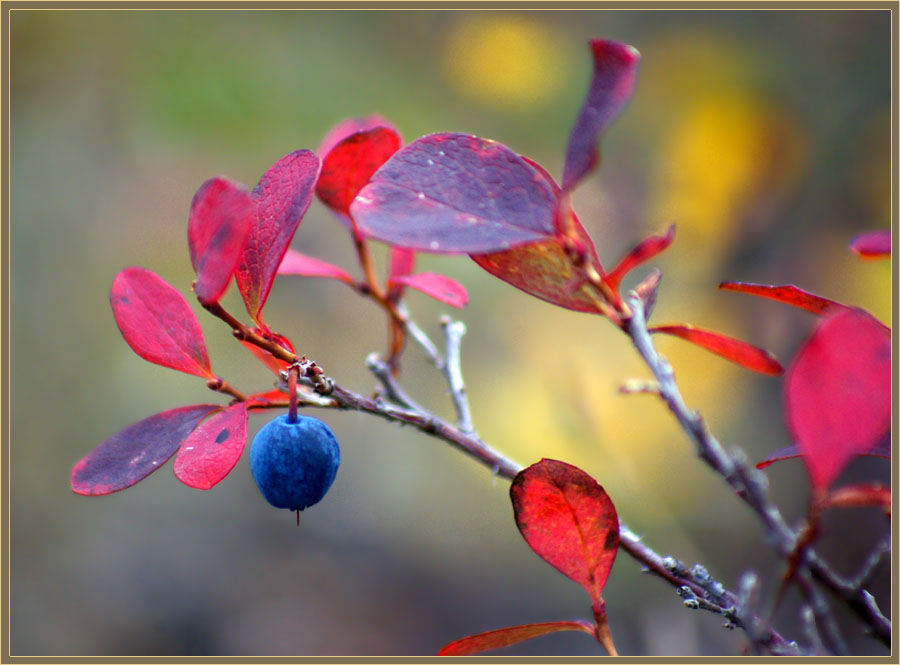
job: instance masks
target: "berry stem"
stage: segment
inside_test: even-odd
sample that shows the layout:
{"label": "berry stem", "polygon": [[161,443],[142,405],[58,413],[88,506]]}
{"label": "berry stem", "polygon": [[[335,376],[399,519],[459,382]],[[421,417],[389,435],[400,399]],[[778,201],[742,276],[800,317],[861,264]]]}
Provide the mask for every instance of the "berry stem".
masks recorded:
{"label": "berry stem", "polygon": [[[294,365],[289,368],[288,373],[289,399],[289,404],[288,423],[295,423],[298,421],[297,410],[297,386],[299,371],[300,371],[298,366]],[[299,510],[298,512],[298,525],[299,523]]]}

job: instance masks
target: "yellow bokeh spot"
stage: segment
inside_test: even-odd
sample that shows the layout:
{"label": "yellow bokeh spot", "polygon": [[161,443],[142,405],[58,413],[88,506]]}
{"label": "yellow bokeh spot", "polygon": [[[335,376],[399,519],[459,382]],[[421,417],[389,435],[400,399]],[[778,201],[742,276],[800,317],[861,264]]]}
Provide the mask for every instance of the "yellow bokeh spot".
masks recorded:
{"label": "yellow bokeh spot", "polygon": [[796,129],[784,116],[752,96],[738,92],[710,92],[685,109],[665,140],[657,176],[655,217],[677,222],[680,242],[715,257],[740,235],[741,226],[756,204],[775,195],[797,176],[801,164],[802,142]]}
{"label": "yellow bokeh spot", "polygon": [[550,97],[557,89],[561,79],[560,73],[565,70],[562,54],[565,50],[556,36],[538,22],[526,17],[511,15],[476,14],[466,18],[451,32],[443,50],[444,65],[448,77],[459,93],[487,106],[502,107],[506,110],[537,105]]}

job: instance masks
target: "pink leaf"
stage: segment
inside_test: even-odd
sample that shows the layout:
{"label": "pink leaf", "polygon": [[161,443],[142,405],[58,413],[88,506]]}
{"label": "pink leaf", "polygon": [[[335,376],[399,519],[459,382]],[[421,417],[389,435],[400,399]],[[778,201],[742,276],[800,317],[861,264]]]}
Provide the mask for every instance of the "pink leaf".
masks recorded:
{"label": "pink leaf", "polygon": [[400,136],[393,130],[386,127],[377,127],[352,134],[341,140],[324,156],[320,175],[316,187],[316,194],[323,203],[340,215],[349,216],[350,205],[359,192],[369,181],[371,177],[384,162],[399,149],[402,143]]}
{"label": "pink leaf", "polygon": [[794,441],[802,452],[815,489],[822,490],[831,485],[851,458],[869,451],[890,431],[891,403],[891,336],[884,326],[870,315],[860,310],[843,308],[823,320],[795,357],[787,371],[784,396],[787,425]]}
{"label": "pink leaf", "polygon": [[298,150],[283,157],[264,174],[251,194],[256,205],[256,219],[247,237],[243,251],[235,273],[237,283],[248,312],[255,322],[262,326],[262,311],[282,259],[311,201],[319,169],[319,161],[315,154],[308,150]]}
{"label": "pink leaf", "polygon": [[[400,247],[392,246],[389,253],[389,260],[388,281],[394,278],[411,274],[415,266],[416,252],[411,250]],[[397,284],[389,288],[388,297],[392,302],[397,302],[402,296],[404,288],[402,284]]]}
{"label": "pink leaf", "polygon": [[699,328],[689,324],[670,325],[658,326],[648,329],[652,333],[662,333],[672,335],[693,343],[751,370],[770,375],[778,375],[784,372],[783,367],[771,353],[742,341],[711,331]]}
{"label": "pink leaf", "polygon": [[110,302],[116,322],[125,340],[137,355],[150,362],[198,376],[209,378],[213,377],[200,325],[187,302],[179,292],[153,272],[140,267],[131,267],[120,272],[113,282],[110,294]]}
{"label": "pink leaf", "polygon": [[636,80],[640,55],[634,47],[612,41],[592,40],[590,46],[593,57],[593,74],[588,92],[572,129],[567,147],[562,185],[564,190],[569,191],[582,179],[595,168],[598,162],[598,154],[596,143],[607,127],[621,112],[632,96]]}
{"label": "pink leaf", "polygon": [[351,135],[356,133],[373,129],[377,127],[384,127],[393,131],[399,135],[398,131],[394,125],[378,114],[373,114],[365,117],[351,118],[341,122],[330,130],[316,151],[319,156],[325,156],[341,141]]}
{"label": "pink leaf", "polygon": [[72,489],[75,493],[85,495],[103,495],[122,490],[135,484],[163,465],[178,449],[181,443],[203,418],[222,407],[214,404],[201,404],[171,409],[151,416],[129,426],[110,437],[77,463],[72,470],[70,480]]}
{"label": "pink leaf", "polygon": [[249,193],[241,186],[225,178],[217,177],[206,181],[199,189],[193,198],[188,226],[188,237],[191,262],[197,276],[194,290],[200,302],[206,304],[217,302],[226,289],[240,257],[246,237],[255,218],[255,210]]}
{"label": "pink leaf", "polygon": [[891,231],[887,229],[868,232],[857,235],[850,241],[850,249],[862,258],[886,258],[890,257],[891,251]]}
{"label": "pink leaf", "polygon": [[302,253],[292,249],[288,249],[278,267],[277,274],[284,275],[296,275],[308,277],[314,277],[336,279],[351,285],[355,283],[352,277],[340,267],[317,258]]}
{"label": "pink leaf", "polygon": [[792,285],[781,285],[777,286],[737,282],[723,282],[719,284],[720,289],[745,293],[775,300],[818,314],[822,314],[836,307],[845,307],[839,303],[813,294]]}
{"label": "pink leaf", "polygon": [[207,490],[219,483],[236,465],[245,446],[247,438],[248,406],[246,402],[240,402],[224,409],[198,426],[181,444],[173,466],[176,477],[189,487]]}
{"label": "pink leaf", "polygon": [[622,278],[629,272],[640,265],[652,259],[670,246],[674,240],[675,230],[675,225],[671,224],[663,234],[649,236],[643,240],[623,257],[618,264],[603,278],[613,291],[617,291]]}
{"label": "pink leaf", "polygon": [[593,635],[594,630],[592,626],[584,622],[572,621],[559,621],[553,622],[529,624],[499,629],[463,638],[450,643],[443,647],[436,655],[443,656],[457,656],[470,655],[511,646],[518,643],[555,632],[566,631],[580,631]]}
{"label": "pink leaf", "polygon": [[400,284],[416,289],[429,296],[454,307],[464,308],[468,301],[468,295],[465,288],[454,280],[446,276],[430,272],[410,275],[402,275],[390,279],[387,286],[391,287]]}
{"label": "pink leaf", "polygon": [[416,250],[443,253],[478,253],[498,251],[541,239],[553,234],[555,229],[556,198],[543,176],[510,149],[499,143],[464,134],[443,133],[425,136],[400,149],[376,173],[350,206],[351,214],[364,234],[390,244]]}
{"label": "pink leaf", "polygon": [[615,559],[619,542],[619,525],[615,507],[602,487],[592,478],[577,467],[555,460],[543,459],[515,476],[510,491],[517,525],[527,543],[541,558],[586,589],[595,608],[602,607],[601,594]]}
{"label": "pink leaf", "polygon": [[398,247],[391,247],[389,255],[389,279],[410,274],[414,268],[416,255],[416,251]]}

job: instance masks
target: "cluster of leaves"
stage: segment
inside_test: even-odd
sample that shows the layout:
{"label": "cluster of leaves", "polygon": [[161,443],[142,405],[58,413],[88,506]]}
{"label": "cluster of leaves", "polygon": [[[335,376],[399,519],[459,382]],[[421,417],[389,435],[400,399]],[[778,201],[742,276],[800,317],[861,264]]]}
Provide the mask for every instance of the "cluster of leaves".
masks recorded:
{"label": "cluster of leaves", "polygon": [[[872,503],[890,508],[890,489],[866,485],[841,489],[844,500],[829,499],[826,493],[852,458],[862,455],[890,458],[891,397],[890,392],[891,360],[891,331],[869,313],[808,292],[793,285],[766,285],[724,281],[719,288],[768,298],[812,312],[819,317],[816,327],[788,366],[784,388],[784,416],[794,444],[777,451],[756,466],[764,468],[777,461],[801,457],[807,467],[816,502],[833,505],[854,504],[848,497],[869,496]],[[877,231],[859,235],[851,241],[850,248],[864,258],[886,258],[890,256],[890,232]]]}
{"label": "cluster of leaves", "polygon": [[[346,121],[329,133],[316,153],[306,149],[289,153],[267,170],[252,191],[222,176],[201,185],[192,202],[188,223],[189,256],[197,276],[192,289],[203,307],[230,325],[240,341],[276,374],[306,362],[287,337],[270,329],[262,313],[277,274],[334,279],[373,299],[388,315],[393,327],[390,354],[393,371],[404,343],[406,320],[398,305],[409,287],[457,308],[469,300],[465,288],[446,276],[414,270],[417,252],[466,254],[486,271],[529,294],[566,309],[605,316],[623,329],[631,313],[621,293],[622,278],[672,245],[675,226],[641,241],[609,270],[604,270],[593,242],[571,207],[571,191],[599,165],[598,139],[628,103],[636,83],[640,54],[633,48],[615,41],[591,40],[593,72],[588,91],[569,136],[561,185],[539,164],[494,141],[459,133],[434,133],[404,145],[398,130],[380,116]],[[101,495],[125,489],[149,475],[175,455],[174,474],[188,486],[206,490],[216,485],[236,466],[246,445],[249,413],[289,405],[282,389],[244,395],[212,371],[199,323],[181,293],[151,271],[133,266],[118,273],[109,295],[115,319],[126,342],[143,359],[206,379],[207,387],[232,397],[230,405],[196,404],[157,413],[114,434],[73,467],[70,486],[78,494]],[[852,456],[885,453],[889,423],[890,332],[868,314],[788,286],[776,287],[730,283],[721,287],[774,298],[815,312],[823,319],[788,369],[785,385],[786,417],[795,445],[766,462],[800,454],[806,462],[818,502]],[[615,654],[601,594],[618,550],[619,524],[613,503],[593,478],[569,464],[546,459],[522,471],[513,481],[511,495],[517,524],[526,542],[547,562],[587,589],[595,621],[555,622],[513,627],[465,638],[444,647],[442,654],[476,653],[563,629],[587,632]],[[358,281],[346,269],[288,248],[314,195],[340,219],[356,247],[363,277]],[[785,370],[772,354],[739,340],[685,323],[652,326],[650,332],[678,336],[757,372],[778,376]],[[220,301],[233,276],[252,324],[245,325],[223,309]],[[385,283],[377,280],[366,246],[371,239],[391,245]],[[634,288],[649,316],[655,302],[661,274],[655,269]],[[853,247],[863,256],[883,253],[883,237],[863,237]],[[849,492],[859,503],[864,488]]]}

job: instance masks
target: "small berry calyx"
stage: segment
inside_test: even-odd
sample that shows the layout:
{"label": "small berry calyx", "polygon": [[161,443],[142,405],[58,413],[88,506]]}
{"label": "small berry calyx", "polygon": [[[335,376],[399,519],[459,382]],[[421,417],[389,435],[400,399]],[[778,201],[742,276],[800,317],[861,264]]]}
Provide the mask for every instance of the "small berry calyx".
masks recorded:
{"label": "small berry calyx", "polygon": [[289,414],[277,417],[260,429],[250,447],[249,458],[251,472],[258,487],[266,500],[273,506],[299,512],[321,501],[334,481],[340,461],[340,448],[334,435],[326,424],[312,417],[298,416],[293,420]]}

